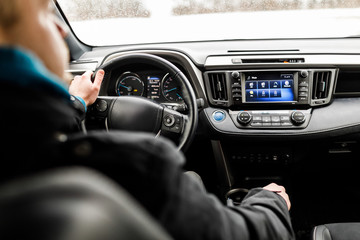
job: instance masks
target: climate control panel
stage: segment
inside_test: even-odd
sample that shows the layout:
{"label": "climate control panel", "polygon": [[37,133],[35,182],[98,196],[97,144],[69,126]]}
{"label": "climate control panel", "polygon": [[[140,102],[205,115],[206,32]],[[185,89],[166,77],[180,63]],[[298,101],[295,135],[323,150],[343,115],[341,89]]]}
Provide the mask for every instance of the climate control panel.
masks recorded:
{"label": "climate control panel", "polygon": [[306,110],[278,110],[262,111],[258,110],[254,111],[230,111],[229,113],[235,125],[239,128],[250,128],[254,129],[263,128],[289,129],[298,128],[305,128],[308,124],[311,117],[311,109]]}

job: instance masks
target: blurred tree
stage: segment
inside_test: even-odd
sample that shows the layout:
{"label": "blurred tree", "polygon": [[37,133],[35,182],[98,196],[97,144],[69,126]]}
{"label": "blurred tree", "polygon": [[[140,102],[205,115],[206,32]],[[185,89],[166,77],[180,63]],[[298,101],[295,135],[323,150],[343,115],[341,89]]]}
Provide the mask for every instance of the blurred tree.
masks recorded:
{"label": "blurred tree", "polygon": [[[175,15],[183,15],[194,14],[227,12],[244,11],[257,11],[280,10],[303,9],[336,8],[360,8],[360,0],[167,0],[172,1],[174,6],[172,12]],[[145,7],[141,0],[61,0],[64,1],[68,1],[71,6],[71,14],[67,14],[69,18],[74,21],[79,20],[86,20],[102,18],[137,17],[149,17],[151,13]]]}
{"label": "blurred tree", "polygon": [[87,20],[108,18],[131,17],[149,17],[150,13],[139,0],[72,0],[72,12],[79,13],[76,15],[71,15],[72,21]]}

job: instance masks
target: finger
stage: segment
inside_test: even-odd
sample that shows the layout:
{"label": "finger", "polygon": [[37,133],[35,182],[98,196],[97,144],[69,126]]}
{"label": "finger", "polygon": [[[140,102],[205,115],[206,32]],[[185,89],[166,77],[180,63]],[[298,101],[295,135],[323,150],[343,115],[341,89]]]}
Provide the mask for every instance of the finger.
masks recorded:
{"label": "finger", "polygon": [[81,76],[82,78],[83,79],[88,80],[89,79],[90,81],[92,74],[93,76],[93,72],[89,70],[87,71]]}
{"label": "finger", "polygon": [[274,191],[275,192],[283,190],[280,188],[282,187],[274,183],[272,183],[264,187],[263,188],[270,191]]}
{"label": "finger", "polygon": [[76,76],[75,76],[73,80],[76,81],[80,80],[80,79],[83,77],[78,75]]}
{"label": "finger", "polygon": [[93,84],[95,86],[93,87],[100,88],[102,82],[104,78],[105,73],[104,70],[101,69],[97,71]]}

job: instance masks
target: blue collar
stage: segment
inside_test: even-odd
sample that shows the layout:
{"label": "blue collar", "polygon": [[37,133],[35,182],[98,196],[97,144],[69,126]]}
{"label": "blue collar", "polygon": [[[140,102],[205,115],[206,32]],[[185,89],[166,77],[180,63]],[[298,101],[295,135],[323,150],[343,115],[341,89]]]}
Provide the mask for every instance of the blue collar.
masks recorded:
{"label": "blue collar", "polygon": [[20,48],[10,47],[0,47],[0,83],[8,83],[24,87],[45,91],[49,93],[54,94],[67,99],[71,99],[66,85],[57,77],[53,74],[49,72],[38,58],[26,51]]}

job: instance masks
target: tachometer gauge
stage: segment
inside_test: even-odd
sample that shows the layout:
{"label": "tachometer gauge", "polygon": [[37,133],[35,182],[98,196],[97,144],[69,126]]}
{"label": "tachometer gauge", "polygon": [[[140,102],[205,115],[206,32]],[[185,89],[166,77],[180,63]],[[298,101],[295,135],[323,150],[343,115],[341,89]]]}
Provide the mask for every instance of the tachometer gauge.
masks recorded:
{"label": "tachometer gauge", "polygon": [[137,74],[128,72],[123,74],[119,77],[119,78],[116,84],[116,88],[115,90],[117,95],[120,96],[142,96],[144,91],[144,84],[143,82]]}
{"label": "tachometer gauge", "polygon": [[162,92],[165,98],[170,101],[181,101],[183,100],[181,88],[179,83],[172,77],[171,77],[169,73],[165,75],[162,81]]}

